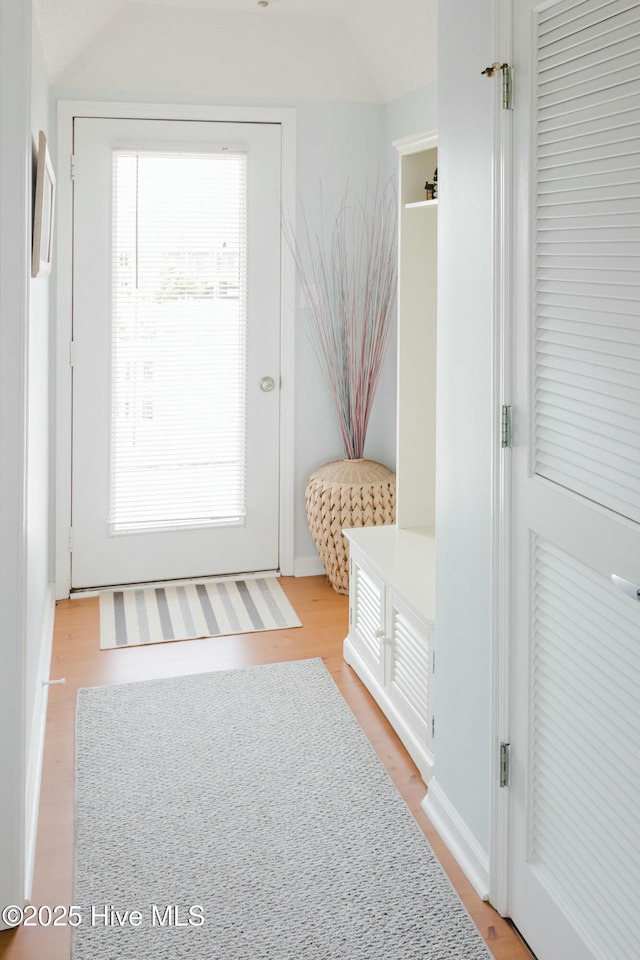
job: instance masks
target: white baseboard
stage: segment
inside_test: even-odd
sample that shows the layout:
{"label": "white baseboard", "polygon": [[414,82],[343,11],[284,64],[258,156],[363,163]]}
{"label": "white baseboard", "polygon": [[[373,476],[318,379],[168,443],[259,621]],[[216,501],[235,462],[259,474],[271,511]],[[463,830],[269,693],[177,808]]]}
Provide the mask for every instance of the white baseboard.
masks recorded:
{"label": "white baseboard", "polygon": [[324,566],[319,556],[309,556],[305,557],[296,557],[294,561],[294,577],[306,577],[322,575],[327,575]]}
{"label": "white baseboard", "polygon": [[30,901],[33,877],[40,796],[41,779],[49,687],[42,684],[50,678],[55,607],[54,585],[50,584],[47,593],[41,640],[31,739],[28,749],[25,803],[26,814],[25,861],[25,900]]}
{"label": "white baseboard", "polygon": [[435,779],[431,779],[427,795],[420,805],[429,818],[482,900],[489,900],[489,858],[439,786]]}

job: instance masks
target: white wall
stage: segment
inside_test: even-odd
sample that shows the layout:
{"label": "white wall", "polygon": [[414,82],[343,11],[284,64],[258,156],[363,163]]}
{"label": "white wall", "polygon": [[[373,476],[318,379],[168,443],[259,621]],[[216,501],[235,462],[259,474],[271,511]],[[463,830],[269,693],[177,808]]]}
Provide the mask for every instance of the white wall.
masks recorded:
{"label": "white wall", "polygon": [[[321,177],[336,201],[342,195],[347,179],[357,188],[367,177],[372,184],[381,171],[384,113],[382,105],[327,103],[309,101],[296,103],[298,114],[298,192],[307,212],[312,228],[319,218],[319,185]],[[341,440],[328,393],[306,336],[299,323],[296,356],[296,432],[295,437],[296,489],[295,558],[314,557],[316,553],[308,531],[304,509],[304,488],[309,474],[324,462],[344,456]],[[395,465],[395,379],[387,377],[380,384],[367,436],[365,455]]]}
{"label": "white wall", "polygon": [[[49,561],[49,342],[49,278],[30,279],[28,330],[28,403],[27,544],[27,589],[29,600],[27,612],[27,743],[31,740],[41,636],[48,601],[47,590],[50,578]],[[34,24],[33,35],[32,87],[32,103],[31,124],[34,165],[36,161],[39,129],[49,136],[49,90],[45,74],[39,35]]]}
{"label": "white wall", "polygon": [[397,152],[392,146],[394,141],[415,134],[435,131],[437,127],[437,115],[438,103],[436,82],[431,82],[392,101],[386,105],[385,116],[385,141],[387,162],[393,164],[397,167]]}
{"label": "white wall", "polygon": [[[30,446],[28,397],[29,339],[29,286],[31,231],[31,9],[23,0],[4,0],[0,7],[0,451],[0,528],[3,534],[0,555],[0,609],[2,613],[2,631],[0,635],[0,758],[0,906],[12,903],[21,904],[28,893],[27,833],[26,816],[28,735],[34,728],[33,720],[36,652],[30,650],[26,638],[35,616],[46,575],[35,564],[29,577],[28,541],[30,482],[29,453],[37,464],[47,460],[47,452]],[[45,514],[44,559],[48,557]],[[44,500],[48,497],[45,473]]]}
{"label": "white wall", "polygon": [[493,59],[491,0],[451,0],[440,5],[438,116],[439,148],[439,213],[437,444],[437,537],[436,606],[437,677],[436,694],[435,781],[443,799],[466,827],[481,850],[488,855],[490,841],[491,715],[490,680],[492,531],[491,469],[496,412],[492,384],[493,334],[492,258],[492,168],[495,88],[479,71]]}
{"label": "white wall", "polygon": [[[51,545],[53,529],[50,507],[53,472],[51,465],[50,434],[51,409],[50,368],[50,351],[49,278],[30,279],[27,330],[27,426],[26,595],[25,682],[27,795],[26,800],[27,860],[27,888],[29,884],[33,860],[48,688],[42,685],[49,678],[54,611],[51,558]],[[32,33],[31,80],[31,133],[34,168],[36,160],[39,130],[50,140],[49,103],[49,89],[38,28],[34,22]]]}
{"label": "white wall", "polygon": [[[430,84],[383,106],[377,105],[297,102],[299,147],[298,154],[298,190],[308,211],[314,211],[314,191],[321,175],[337,196],[347,176],[355,185],[366,174],[372,181],[376,176],[397,178],[399,156],[391,145],[393,140],[437,128],[436,85]],[[304,486],[309,473],[324,461],[343,456],[339,434],[319,369],[304,333],[300,330],[297,347],[296,436],[296,558],[316,556],[307,528],[303,497]],[[394,323],[377,394],[374,402],[364,455],[395,468],[396,451],[396,331]]]}
{"label": "white wall", "polygon": [[48,679],[53,625],[53,592],[50,584],[51,530],[50,424],[48,280],[30,280],[33,176],[39,130],[49,131],[49,91],[37,30],[32,30],[30,7],[21,0],[7,0],[1,6],[0,31],[2,41],[0,89],[10,91],[9,102],[1,100],[0,145],[2,149],[0,191],[0,352],[2,356],[0,410],[0,443],[2,451],[0,518],[3,548],[0,558],[0,608],[2,612],[0,691],[0,744],[2,785],[0,791],[0,904],[20,903],[30,895],[34,854],[47,696],[41,681]]}

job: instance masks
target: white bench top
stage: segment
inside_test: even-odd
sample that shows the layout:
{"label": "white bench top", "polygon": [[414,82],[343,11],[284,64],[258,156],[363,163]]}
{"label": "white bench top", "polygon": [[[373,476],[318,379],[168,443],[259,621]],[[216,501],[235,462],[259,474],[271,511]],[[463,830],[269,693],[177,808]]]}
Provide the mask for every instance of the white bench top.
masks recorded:
{"label": "white bench top", "polygon": [[427,622],[435,621],[435,533],[433,528],[420,528],[398,529],[396,525],[344,529],[344,533],[351,545],[359,551],[378,575],[390,586]]}

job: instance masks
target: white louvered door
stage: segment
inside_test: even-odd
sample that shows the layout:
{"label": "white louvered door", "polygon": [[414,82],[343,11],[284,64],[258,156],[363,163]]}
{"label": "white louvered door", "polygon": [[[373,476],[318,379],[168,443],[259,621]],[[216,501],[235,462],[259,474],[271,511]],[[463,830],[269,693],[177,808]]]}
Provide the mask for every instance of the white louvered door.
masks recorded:
{"label": "white louvered door", "polygon": [[640,831],[638,809],[640,782],[640,602],[611,583],[612,574],[640,584],[640,3],[627,0],[565,0],[537,5],[528,0],[514,0],[515,295],[513,492],[514,498],[513,684],[510,852],[510,914],[540,960],[637,960],[640,941]]}
{"label": "white louvered door", "polygon": [[79,588],[278,569],[280,281],[280,126],[275,124],[76,118],[74,125],[74,209],[72,586]]}

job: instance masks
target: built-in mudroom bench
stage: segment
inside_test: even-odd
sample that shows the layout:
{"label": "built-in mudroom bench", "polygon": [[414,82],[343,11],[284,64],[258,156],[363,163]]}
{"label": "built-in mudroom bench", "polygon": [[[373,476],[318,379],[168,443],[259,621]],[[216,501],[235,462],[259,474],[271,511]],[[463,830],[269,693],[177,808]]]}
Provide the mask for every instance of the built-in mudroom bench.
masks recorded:
{"label": "built-in mudroom bench", "polygon": [[396,525],[345,530],[350,550],[350,624],[343,655],[369,689],[405,745],[426,782],[432,774],[434,761],[435,571],[435,439],[437,267],[437,135],[424,134],[395,143],[399,156],[398,400],[397,404]]}
{"label": "built-in mudroom bench", "polygon": [[400,529],[394,525],[345,530],[350,548],[350,592],[349,633],[344,645],[344,656],[368,688],[389,720],[412,757],[426,782],[433,772],[433,685],[435,661],[434,636],[434,603],[435,549],[433,529]]}

